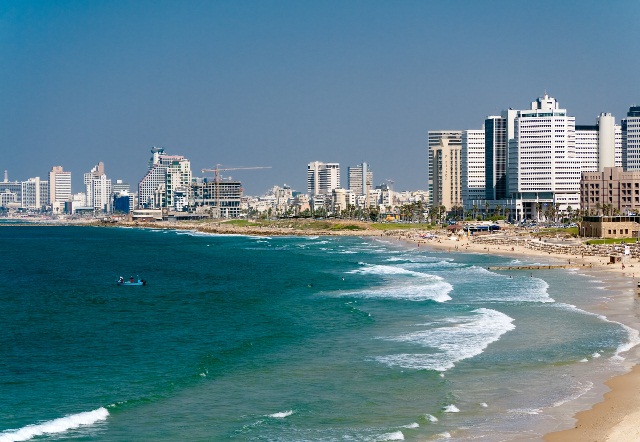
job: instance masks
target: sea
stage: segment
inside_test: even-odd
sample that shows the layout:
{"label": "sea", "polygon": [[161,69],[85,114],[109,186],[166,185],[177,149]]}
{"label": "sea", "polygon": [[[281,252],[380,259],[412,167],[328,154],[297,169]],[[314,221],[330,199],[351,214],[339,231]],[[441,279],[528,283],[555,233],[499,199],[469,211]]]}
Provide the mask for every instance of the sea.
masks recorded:
{"label": "sea", "polygon": [[[523,256],[518,258],[435,249],[386,237],[283,236],[279,237],[207,234],[184,230],[73,226],[3,225],[0,231],[0,442],[19,441],[483,441],[540,440],[547,431],[572,426],[572,413],[602,398],[603,381],[637,363],[638,309],[631,285],[610,275],[576,270],[492,271],[489,266],[548,263]],[[117,286],[119,276],[145,279],[146,286]]]}

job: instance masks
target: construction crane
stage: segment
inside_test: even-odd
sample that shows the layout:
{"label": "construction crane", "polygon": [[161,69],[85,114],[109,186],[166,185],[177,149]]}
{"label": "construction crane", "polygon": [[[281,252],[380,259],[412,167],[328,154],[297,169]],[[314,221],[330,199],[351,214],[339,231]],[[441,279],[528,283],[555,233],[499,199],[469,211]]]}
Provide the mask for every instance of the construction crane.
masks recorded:
{"label": "construction crane", "polygon": [[222,211],[220,203],[220,185],[221,179],[220,172],[239,170],[271,169],[271,166],[264,166],[242,167],[221,167],[221,164],[216,164],[216,168],[208,168],[202,169],[202,173],[213,172],[214,174],[214,188],[216,204],[216,208],[218,212],[218,218],[222,216]]}

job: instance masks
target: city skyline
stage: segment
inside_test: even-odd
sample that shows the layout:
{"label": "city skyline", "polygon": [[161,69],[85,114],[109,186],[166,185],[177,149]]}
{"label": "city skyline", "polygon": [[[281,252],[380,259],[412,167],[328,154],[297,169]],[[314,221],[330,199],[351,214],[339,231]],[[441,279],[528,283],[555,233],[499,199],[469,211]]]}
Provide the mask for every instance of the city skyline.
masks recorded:
{"label": "city skyline", "polygon": [[153,144],[189,158],[196,170],[222,164],[228,167],[273,166],[267,170],[232,175],[245,183],[246,194],[259,195],[274,185],[287,184],[300,191],[306,189],[304,167],[310,161],[335,161],[346,166],[368,162],[376,171],[374,186],[392,178],[397,190],[427,189],[427,131],[480,129],[486,117],[509,107],[521,108],[547,91],[575,116],[577,124],[593,124],[600,112],[610,112],[619,122],[640,95],[637,79],[639,31],[634,27],[640,17],[640,4],[631,1],[570,3],[545,1],[527,4],[498,1],[487,3],[449,2],[380,3],[210,2],[181,4],[168,2],[86,3],[63,1],[54,3],[4,2],[0,9],[0,84],[4,84],[0,139],[4,153],[0,170],[9,170],[10,180],[45,177],[54,164],[72,172],[75,192],[80,191],[78,178],[100,160],[105,163],[109,176],[135,185],[143,178],[149,149]]}

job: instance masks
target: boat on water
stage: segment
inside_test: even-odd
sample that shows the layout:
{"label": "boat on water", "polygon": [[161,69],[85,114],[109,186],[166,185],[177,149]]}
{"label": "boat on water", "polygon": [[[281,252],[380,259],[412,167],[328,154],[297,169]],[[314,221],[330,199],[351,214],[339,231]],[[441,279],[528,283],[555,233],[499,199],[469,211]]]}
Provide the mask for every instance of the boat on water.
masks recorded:
{"label": "boat on water", "polygon": [[117,282],[117,285],[122,286],[141,286],[146,285],[146,280],[141,279],[139,278],[135,279],[132,277],[128,279],[130,280],[126,280],[122,277],[120,277]]}

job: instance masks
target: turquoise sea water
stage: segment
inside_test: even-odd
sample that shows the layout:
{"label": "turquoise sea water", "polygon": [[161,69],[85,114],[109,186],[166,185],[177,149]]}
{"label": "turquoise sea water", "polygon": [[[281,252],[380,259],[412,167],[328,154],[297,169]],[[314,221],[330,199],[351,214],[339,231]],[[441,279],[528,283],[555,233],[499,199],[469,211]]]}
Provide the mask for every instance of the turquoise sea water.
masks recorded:
{"label": "turquoise sea water", "polygon": [[[0,227],[0,442],[24,440],[173,441],[177,440],[304,441],[467,440],[535,440],[555,424],[554,410],[594,389],[594,375],[609,372],[622,364],[623,351],[638,341],[636,330],[581,308],[586,293],[594,303],[607,301],[607,295],[593,278],[569,272],[491,272],[485,267],[513,262],[512,258],[437,252],[377,238],[215,236],[182,231],[81,227]],[[118,287],[117,277],[139,276],[149,282],[145,287]]]}

